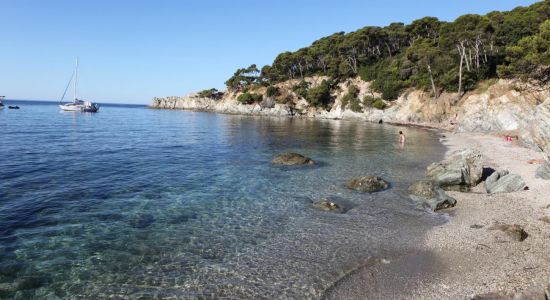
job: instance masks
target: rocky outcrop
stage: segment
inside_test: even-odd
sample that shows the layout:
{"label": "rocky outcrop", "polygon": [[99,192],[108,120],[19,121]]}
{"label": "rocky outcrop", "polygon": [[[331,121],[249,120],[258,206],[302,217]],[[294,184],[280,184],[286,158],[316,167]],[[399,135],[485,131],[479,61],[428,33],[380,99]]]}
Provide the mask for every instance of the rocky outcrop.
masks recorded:
{"label": "rocky outcrop", "polygon": [[507,193],[519,191],[526,189],[526,184],[521,176],[514,174],[510,174],[508,170],[499,170],[501,171],[496,171],[487,178],[485,182],[485,186],[487,193],[493,194],[496,193]]}
{"label": "rocky outcrop", "polygon": [[475,149],[464,149],[453,152],[447,159],[440,162],[431,164],[427,169],[426,174],[427,179],[434,181],[441,187],[446,190],[466,190],[477,185],[481,180],[483,169],[481,153]]}
{"label": "rocky outcrop", "polygon": [[378,176],[363,176],[361,177],[356,177],[347,182],[346,185],[347,188],[361,192],[375,192],[384,190],[389,188],[389,183],[385,181],[385,180]]}
{"label": "rocky outcrop", "polygon": [[504,233],[510,238],[513,240],[518,241],[523,241],[528,237],[528,233],[524,230],[522,226],[515,224],[511,225],[503,224],[495,224],[488,229],[491,230],[496,230],[500,231]]}
{"label": "rocky outcrop", "polygon": [[537,168],[536,173],[536,177],[539,178],[547,180],[550,180],[550,163],[547,161]]}
{"label": "rocky outcrop", "polygon": [[447,195],[434,181],[427,180],[423,180],[411,185],[408,189],[408,191],[412,200],[418,203],[424,207],[426,207],[434,211],[450,208],[456,206],[457,200]]}
{"label": "rocky outcrop", "polygon": [[284,165],[288,166],[301,165],[305,165],[314,164],[313,160],[300,154],[296,153],[292,153],[288,152],[290,153],[285,153],[277,155],[272,161],[273,164]]}

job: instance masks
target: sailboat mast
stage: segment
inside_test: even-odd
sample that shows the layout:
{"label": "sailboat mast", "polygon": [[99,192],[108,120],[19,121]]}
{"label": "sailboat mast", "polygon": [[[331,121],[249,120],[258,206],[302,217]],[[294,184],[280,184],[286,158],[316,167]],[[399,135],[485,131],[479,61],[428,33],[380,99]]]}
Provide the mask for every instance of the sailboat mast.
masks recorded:
{"label": "sailboat mast", "polygon": [[78,73],[78,57],[76,58],[75,73],[74,90],[74,100],[76,103],[77,97],[77,89]]}

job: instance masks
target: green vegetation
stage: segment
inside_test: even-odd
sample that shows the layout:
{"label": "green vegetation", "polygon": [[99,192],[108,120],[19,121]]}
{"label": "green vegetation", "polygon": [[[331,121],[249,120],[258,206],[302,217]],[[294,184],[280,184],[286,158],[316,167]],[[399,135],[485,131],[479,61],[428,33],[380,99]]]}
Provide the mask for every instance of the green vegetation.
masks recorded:
{"label": "green vegetation", "polygon": [[310,105],[318,107],[325,107],[332,101],[330,93],[332,83],[327,80],[323,80],[321,84],[315,87],[308,89],[307,92],[306,99]]}
{"label": "green vegetation", "polygon": [[303,98],[306,98],[307,96],[308,90],[311,84],[303,80],[298,83],[298,84],[293,86],[292,89],[294,93]]}
{"label": "green vegetation", "polygon": [[375,96],[366,95],[363,99],[363,106],[366,107],[374,107],[374,108],[382,110],[382,109],[386,108],[386,104],[381,98],[373,97]]}
{"label": "green vegetation", "polygon": [[199,92],[198,95],[199,97],[206,98],[215,99],[219,99],[223,96],[223,92],[219,92],[217,89],[213,88],[205,90]]}
{"label": "green vegetation", "polygon": [[266,96],[269,97],[276,97],[280,95],[280,89],[274,86],[268,86],[266,90]]}
{"label": "green vegetation", "polygon": [[[359,75],[365,81],[373,81],[372,88],[381,94],[383,99],[394,100],[407,88],[416,88],[429,91],[435,99],[444,91],[462,94],[477,87],[481,81],[496,78],[518,78],[543,83],[550,83],[550,0],[544,0],[527,7],[519,7],[509,12],[492,12],[486,15],[467,14],[450,23],[431,17],[414,20],[411,24],[393,23],[385,27],[368,26],[351,33],[339,32],[315,41],[312,45],[293,52],[285,52],[278,55],[270,66],[265,66],[259,71],[255,65],[237,71],[226,83],[229,89],[242,91],[253,85],[263,85],[268,86],[291,79],[303,80],[292,89],[299,96],[316,106],[327,106],[332,100],[329,94],[335,85],[329,81],[313,88],[305,81],[305,77],[317,75],[328,76],[334,84]],[[370,106],[381,108],[384,102],[373,100]],[[352,97],[348,97],[346,105],[352,105]]]}
{"label": "green vegetation", "polygon": [[228,88],[235,91],[244,91],[249,87],[253,85],[261,83],[260,72],[257,68],[255,63],[247,68],[238,69],[231,78],[228,79],[225,83]]}
{"label": "green vegetation", "polygon": [[238,96],[237,100],[243,104],[253,104],[253,103],[262,101],[263,97],[261,94],[245,92]]}
{"label": "green vegetation", "polygon": [[355,112],[362,112],[363,109],[358,98],[359,93],[359,89],[358,87],[354,85],[350,85],[348,88],[348,92],[343,96],[342,101],[342,106],[341,104],[342,109],[344,109],[349,106],[350,109]]}

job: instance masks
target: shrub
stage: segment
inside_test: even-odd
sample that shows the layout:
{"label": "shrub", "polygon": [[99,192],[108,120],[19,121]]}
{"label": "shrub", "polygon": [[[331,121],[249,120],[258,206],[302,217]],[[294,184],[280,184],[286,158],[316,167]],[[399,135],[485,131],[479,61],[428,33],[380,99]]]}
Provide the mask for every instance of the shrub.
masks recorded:
{"label": "shrub", "polygon": [[372,106],[377,109],[382,110],[386,108],[386,103],[381,99],[377,99],[373,104]]}
{"label": "shrub", "polygon": [[280,93],[279,88],[278,88],[274,86],[268,86],[266,90],[266,96],[269,97],[276,97],[280,95]]}
{"label": "shrub", "polygon": [[307,92],[306,99],[310,105],[315,106],[325,106],[329,103],[331,99],[330,92],[330,82],[326,80],[322,80],[324,81],[318,86],[313,88],[310,88]]}
{"label": "shrub", "polygon": [[282,104],[286,104],[293,103],[293,101],[294,97],[290,94],[287,95],[282,97],[278,97],[276,98],[276,102]]}
{"label": "shrub", "polygon": [[306,81],[302,80],[301,82],[296,85],[293,86],[292,89],[294,93],[303,98],[306,98],[308,93],[308,90],[310,85],[311,84]]}
{"label": "shrub", "polygon": [[377,109],[383,109],[386,107],[386,103],[380,98],[374,97],[370,95],[366,95],[363,99],[363,106],[366,107],[373,107]]}
{"label": "shrub", "polygon": [[261,101],[263,98],[264,97],[260,94],[245,92],[238,96],[237,100],[242,103],[245,104],[250,104]]}
{"label": "shrub", "polygon": [[356,85],[352,85],[348,87],[348,92],[343,96],[342,101],[342,109],[345,109],[349,104],[349,107],[352,111],[357,112],[362,112],[363,110],[358,99],[359,89]]}

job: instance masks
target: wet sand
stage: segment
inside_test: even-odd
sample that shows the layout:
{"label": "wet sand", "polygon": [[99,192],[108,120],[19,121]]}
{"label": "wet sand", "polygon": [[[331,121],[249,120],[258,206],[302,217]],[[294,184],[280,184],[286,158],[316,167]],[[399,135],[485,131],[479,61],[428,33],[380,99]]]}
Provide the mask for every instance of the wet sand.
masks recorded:
{"label": "wet sand", "polygon": [[[522,176],[530,190],[505,194],[486,195],[483,182],[468,193],[447,192],[458,201],[456,207],[440,212],[448,216],[449,221],[428,231],[417,249],[410,249],[382,263],[357,269],[325,292],[324,299],[468,299],[475,295],[496,292],[510,295],[528,289],[543,290],[550,281],[550,224],[539,219],[550,214],[550,181],[535,178],[535,171],[538,165],[527,163],[531,159],[543,159],[543,154],[506,141],[502,138],[488,135],[467,133],[449,134],[441,141],[449,148],[448,152],[469,147],[478,148],[485,157],[484,166],[496,169],[505,169]],[[523,242],[513,240],[497,230],[487,230],[496,223],[520,224],[529,235]]]}

